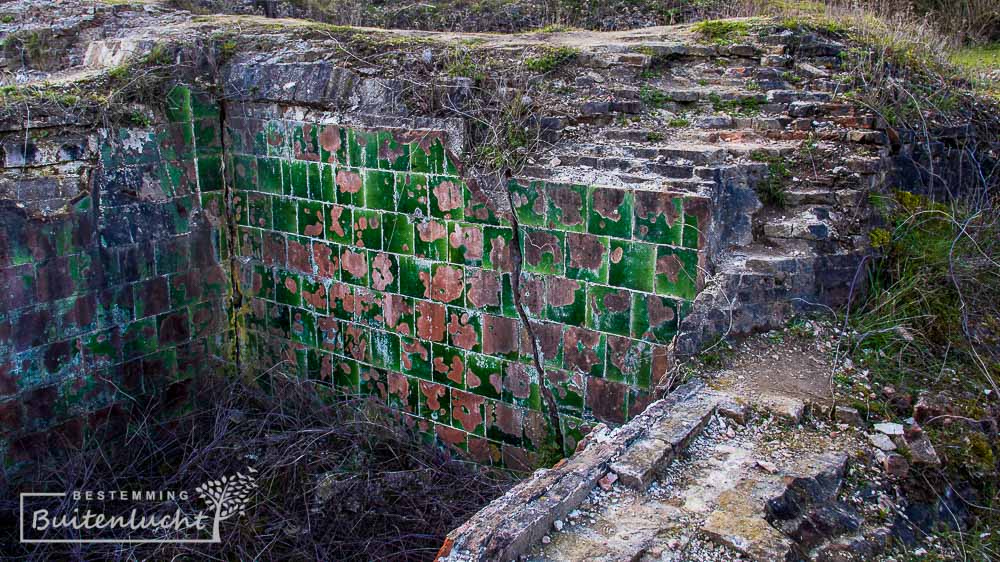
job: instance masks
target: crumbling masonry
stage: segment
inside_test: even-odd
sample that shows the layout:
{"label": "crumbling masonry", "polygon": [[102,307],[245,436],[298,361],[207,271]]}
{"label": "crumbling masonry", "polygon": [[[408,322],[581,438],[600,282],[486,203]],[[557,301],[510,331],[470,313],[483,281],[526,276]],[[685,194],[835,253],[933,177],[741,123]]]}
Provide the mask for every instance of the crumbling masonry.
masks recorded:
{"label": "crumbling masonry", "polygon": [[[149,125],[111,126],[40,114],[4,122],[0,251],[0,423],[8,466],[26,461],[45,448],[78,443],[90,429],[121,418],[132,398],[161,393],[182,408],[194,378],[219,370],[258,376],[280,372],[327,381],[335,390],[374,395],[397,410],[428,439],[467,453],[479,461],[524,470],[573,451],[595,420],[619,425],[644,411],[676,356],[695,352],[720,336],[778,325],[794,310],[847,301],[864,248],[865,193],[890,178],[885,136],[874,118],[850,104],[831,101],[839,44],[782,32],[745,45],[703,45],[683,29],[656,29],[585,46],[571,63],[578,76],[558,79],[579,86],[539,121],[550,147],[504,185],[485,186],[471,178],[471,144],[461,112],[470,82],[442,77],[439,90],[452,116],[422,116],[407,107],[396,82],[318,55],[333,49],[320,38],[276,55],[246,54],[218,66],[215,90],[183,81],[168,90],[166,118]],[[771,162],[800,158],[806,140],[817,152],[780,210],[762,206],[754,189],[777,174]],[[84,65],[101,68],[146,45],[125,36],[88,43]],[[669,110],[688,118],[650,127],[622,126],[623,120]],[[558,411],[557,433],[544,406],[544,388],[550,389]],[[634,82],[653,68],[659,77],[640,88]],[[564,436],[562,451],[552,446],[555,434]],[[538,47],[527,37],[518,48]]]}

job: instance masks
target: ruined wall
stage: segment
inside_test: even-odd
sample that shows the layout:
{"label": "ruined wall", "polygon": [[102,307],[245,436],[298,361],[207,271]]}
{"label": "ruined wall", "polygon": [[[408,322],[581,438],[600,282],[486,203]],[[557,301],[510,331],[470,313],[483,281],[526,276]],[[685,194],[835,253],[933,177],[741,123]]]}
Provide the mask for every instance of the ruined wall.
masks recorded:
{"label": "ruined wall", "polygon": [[[468,452],[478,460],[526,470],[551,451],[552,442],[533,358],[533,338],[538,344],[547,384],[554,391],[568,454],[592,418],[618,423],[644,410],[657,377],[666,370],[667,346],[699,284],[700,234],[709,217],[706,201],[677,194],[524,181],[509,184],[515,217],[462,182],[460,157],[448,149],[448,135],[440,130],[349,125],[332,115],[322,120],[227,103],[227,149],[231,154],[245,325],[244,364],[265,371],[279,368],[333,383],[341,391],[377,395],[397,409],[428,438]],[[530,333],[521,323],[512,281],[519,272],[520,303],[531,323]]]}
{"label": "ruined wall", "polygon": [[3,169],[0,178],[0,333],[0,447],[4,447],[7,466],[28,460],[37,452],[51,446],[78,445],[87,435],[111,422],[125,422],[125,409],[143,398],[161,394],[177,405],[187,403],[187,379],[222,366],[228,359],[226,302],[229,291],[228,270],[221,265],[228,249],[220,226],[223,201],[221,126],[217,104],[180,86],[168,94],[168,123],[145,127],[103,129],[50,126],[36,116],[36,127],[14,132],[3,140]]}

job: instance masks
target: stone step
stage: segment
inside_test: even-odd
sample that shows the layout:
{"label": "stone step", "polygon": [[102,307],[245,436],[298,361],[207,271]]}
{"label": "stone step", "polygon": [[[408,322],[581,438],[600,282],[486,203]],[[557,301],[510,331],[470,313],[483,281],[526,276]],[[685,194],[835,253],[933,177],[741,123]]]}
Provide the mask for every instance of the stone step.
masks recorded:
{"label": "stone step", "polygon": [[[757,561],[797,560],[802,547],[796,539],[804,537],[803,530],[835,508],[835,501],[848,461],[847,455],[842,452],[824,452],[797,456],[786,466],[759,465],[738,482],[735,487],[719,496],[718,505],[701,526],[701,532],[716,543],[738,551]],[[840,534],[835,527],[822,531],[832,536]],[[855,532],[858,527],[844,524],[844,531]]]}
{"label": "stone step", "polygon": [[813,205],[833,205],[837,203],[837,193],[829,190],[815,189],[807,190],[791,190],[786,193],[786,203],[790,206]]}
{"label": "stone step", "polygon": [[[631,144],[620,143],[608,144],[576,144],[564,150],[576,156],[614,157],[628,159],[655,160],[659,162],[680,163],[689,163],[697,165],[721,165],[731,158],[742,158],[756,152],[761,152],[774,156],[788,155],[798,148],[799,142],[741,142],[722,141],[715,143],[710,143],[679,139],[659,141],[655,143]],[[556,157],[563,158],[557,152]]]}
{"label": "stone step", "polygon": [[763,225],[763,235],[770,239],[795,239],[815,241],[821,241],[830,240],[836,234],[833,228],[829,209],[819,206],[810,208],[790,217],[785,216],[779,217],[766,221]]}
{"label": "stone step", "polygon": [[[709,417],[721,399],[717,394],[707,389],[701,381],[695,381],[681,386],[668,396],[651,404],[644,412],[625,425],[611,431],[601,423],[584,438],[573,456],[550,469],[539,470],[485,507],[460,527],[449,534],[437,560],[461,562],[516,559],[548,533],[556,520],[564,520],[610,473],[608,468],[634,444],[643,441],[650,435],[661,434],[665,442],[683,447],[706,422],[701,417],[705,408],[710,408]],[[689,419],[694,423],[669,423],[674,417]]]}
{"label": "stone step", "polygon": [[581,184],[598,187],[627,188],[662,191],[672,191],[696,193],[708,190],[714,186],[714,181],[696,177],[678,179],[647,172],[635,174],[604,170],[581,166],[563,166],[553,167],[545,165],[528,165],[522,171],[520,176],[527,180],[542,180],[554,182]]}
{"label": "stone step", "polygon": [[688,444],[699,434],[715,411],[721,399],[714,393],[704,392],[692,396],[677,403],[671,410],[670,416],[663,419],[651,428],[645,437],[633,444],[618,459],[611,463],[610,468],[623,484],[639,491],[645,490],[655,477],[659,473],[687,448]]}

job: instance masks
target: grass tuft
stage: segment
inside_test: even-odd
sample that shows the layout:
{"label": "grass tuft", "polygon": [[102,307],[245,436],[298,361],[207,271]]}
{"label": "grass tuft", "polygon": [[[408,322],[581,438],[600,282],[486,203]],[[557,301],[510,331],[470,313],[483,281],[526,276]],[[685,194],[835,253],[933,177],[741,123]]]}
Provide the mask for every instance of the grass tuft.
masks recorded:
{"label": "grass tuft", "polygon": [[569,47],[551,47],[543,50],[540,54],[524,59],[524,67],[530,71],[540,73],[548,73],[573,60],[579,54],[579,50]]}

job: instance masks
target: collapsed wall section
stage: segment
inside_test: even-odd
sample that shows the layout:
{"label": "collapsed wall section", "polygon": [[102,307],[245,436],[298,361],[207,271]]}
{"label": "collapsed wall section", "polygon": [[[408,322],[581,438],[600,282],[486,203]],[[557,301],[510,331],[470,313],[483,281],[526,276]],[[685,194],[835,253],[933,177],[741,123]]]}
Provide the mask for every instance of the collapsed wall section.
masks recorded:
{"label": "collapsed wall section", "polygon": [[[572,451],[594,419],[618,424],[643,411],[667,366],[669,343],[702,282],[704,230],[710,219],[708,202],[692,195],[534,181],[511,181],[508,187],[514,215],[463,181],[461,160],[444,130],[349,124],[341,116],[307,117],[308,113],[269,106],[227,104],[226,141],[232,175],[245,335],[241,353],[260,372],[283,371],[332,383],[338,391],[374,395],[398,411],[429,440],[468,452],[479,461],[525,470]],[[558,450],[543,402],[543,384],[554,393],[565,450]],[[533,358],[537,344],[544,373],[538,373]],[[530,323],[530,331],[521,322],[522,309]]]}
{"label": "collapsed wall section", "polygon": [[228,251],[221,220],[224,210],[221,131],[218,105],[207,97],[178,86],[168,94],[168,122],[144,127],[97,129],[91,126],[48,126],[37,116],[3,139],[3,168],[0,174],[0,322],[0,440],[8,468],[29,460],[50,447],[79,446],[90,433],[129,422],[127,409],[154,395],[179,408],[189,403],[188,382],[198,375],[223,369],[230,362],[227,307],[230,283],[224,263]]}

